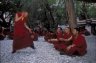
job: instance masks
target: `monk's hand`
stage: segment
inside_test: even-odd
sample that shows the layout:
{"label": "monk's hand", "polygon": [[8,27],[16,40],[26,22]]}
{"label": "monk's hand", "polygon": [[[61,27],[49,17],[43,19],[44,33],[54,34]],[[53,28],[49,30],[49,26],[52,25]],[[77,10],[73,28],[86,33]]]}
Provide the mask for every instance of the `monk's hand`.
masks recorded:
{"label": "monk's hand", "polygon": [[52,39],[48,39],[48,42],[52,41],[50,40]]}
{"label": "monk's hand", "polygon": [[29,29],[29,33],[32,33],[32,31],[29,27],[28,31]]}
{"label": "monk's hand", "polygon": [[34,35],[31,35],[31,38],[34,39]]}
{"label": "monk's hand", "polygon": [[76,45],[74,44],[72,45],[70,46],[73,47]]}
{"label": "monk's hand", "polygon": [[67,47],[67,50],[70,50],[71,49],[71,45]]}
{"label": "monk's hand", "polygon": [[24,17],[24,13],[22,13],[21,19],[23,20],[25,16]]}
{"label": "monk's hand", "polygon": [[68,45],[67,50],[70,50],[73,46],[74,48],[75,44],[73,44],[69,46]]}
{"label": "monk's hand", "polygon": [[59,38],[60,41],[63,41],[63,38]]}
{"label": "monk's hand", "polygon": [[69,40],[65,39],[63,40],[67,42]]}
{"label": "monk's hand", "polygon": [[75,45],[71,45],[67,47],[67,50],[69,50]]}

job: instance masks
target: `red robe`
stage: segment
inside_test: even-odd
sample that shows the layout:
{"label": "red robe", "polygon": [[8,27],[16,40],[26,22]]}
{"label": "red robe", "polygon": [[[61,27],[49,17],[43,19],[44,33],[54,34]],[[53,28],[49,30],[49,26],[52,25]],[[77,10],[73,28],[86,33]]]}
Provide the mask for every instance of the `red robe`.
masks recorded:
{"label": "red robe", "polygon": [[47,40],[50,39],[50,32],[46,32],[45,36],[44,37],[45,41],[49,41]]}
{"label": "red robe", "polygon": [[75,46],[70,49],[68,49],[70,50],[66,52],[71,55],[75,53],[76,52],[80,55],[84,55],[86,52],[87,46],[86,42],[85,37],[80,34],[79,34],[77,38],[74,38],[73,36],[73,44],[77,45]]}
{"label": "red robe", "polygon": [[60,32],[55,35],[57,35],[57,39],[62,38],[63,37],[63,33],[61,32]]}
{"label": "red robe", "polygon": [[46,32],[45,36],[44,37],[44,38],[47,42],[52,43],[52,41],[49,42],[48,39],[54,39],[55,38],[55,34],[51,32]]}
{"label": "red robe", "polygon": [[[49,37],[51,38],[49,39],[56,39],[56,34],[54,33],[50,33]],[[55,41],[50,41],[48,42],[53,44],[54,42]]]}
{"label": "red robe", "polygon": [[58,41],[53,42],[54,46],[60,43],[59,39],[63,37],[63,33],[61,32],[57,33],[56,32],[57,39]]}
{"label": "red robe", "polygon": [[[55,44],[54,47],[58,50],[66,49],[64,48],[68,46],[67,43],[66,45],[64,41],[58,41],[62,43],[58,44]],[[71,33],[67,34],[66,32],[63,37],[64,39],[68,39],[73,35]]]}
{"label": "red robe", "polygon": [[[24,25],[24,24],[26,20],[26,19],[25,17],[22,21],[22,19],[16,22],[15,20],[14,28],[14,32],[13,45],[13,50],[17,50],[30,46],[32,46],[33,42],[33,39],[31,37],[29,32]],[[17,13],[17,14],[20,18],[21,14],[21,13]]]}

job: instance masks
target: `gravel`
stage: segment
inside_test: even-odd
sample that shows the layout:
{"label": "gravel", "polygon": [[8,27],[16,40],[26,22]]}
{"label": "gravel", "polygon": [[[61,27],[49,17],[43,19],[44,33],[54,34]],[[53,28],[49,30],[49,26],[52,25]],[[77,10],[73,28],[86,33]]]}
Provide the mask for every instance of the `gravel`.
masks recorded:
{"label": "gravel", "polygon": [[34,51],[33,49],[28,47],[29,48],[25,48],[17,51],[16,53],[12,54],[11,51],[12,53],[12,48],[13,40],[9,40],[7,39],[0,41],[0,63],[96,63],[96,36],[90,35],[92,36],[86,36],[87,43],[88,47],[87,49],[88,51],[86,55],[84,56],[79,56],[73,57],[65,55],[61,55],[60,56],[59,51],[55,50],[55,48],[53,48],[53,44],[51,44],[47,42],[46,43],[43,36],[38,38],[38,41],[34,41],[34,44],[36,48]]}

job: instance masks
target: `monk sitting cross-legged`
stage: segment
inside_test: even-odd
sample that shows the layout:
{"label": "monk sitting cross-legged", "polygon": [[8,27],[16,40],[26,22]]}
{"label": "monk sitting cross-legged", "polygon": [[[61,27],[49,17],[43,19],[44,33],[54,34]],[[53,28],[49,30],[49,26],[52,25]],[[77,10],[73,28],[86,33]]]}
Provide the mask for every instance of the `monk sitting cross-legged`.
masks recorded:
{"label": "monk sitting cross-legged", "polygon": [[38,35],[37,31],[33,31],[32,29],[31,38],[34,40],[32,41],[37,41],[38,39]]}
{"label": "monk sitting cross-legged", "polygon": [[67,27],[64,29],[64,33],[63,37],[58,39],[58,40],[60,43],[59,44],[55,44],[54,46],[57,50],[62,51],[63,48],[64,50],[65,46],[69,46],[72,42],[72,35],[70,31],[70,29],[71,28]]}
{"label": "monk sitting cross-legged", "polygon": [[58,27],[56,33],[56,37],[48,40],[50,42],[54,44],[55,47],[56,44],[60,44],[59,43],[58,39],[63,37],[62,28]]}
{"label": "monk sitting cross-legged", "polygon": [[85,54],[86,52],[87,46],[86,41],[83,35],[82,37],[82,34],[79,34],[79,28],[75,28],[72,30],[73,36],[72,41],[73,41],[72,45],[66,46],[64,48],[66,54],[69,55],[77,55],[81,56]]}
{"label": "monk sitting cross-legged", "polygon": [[47,31],[44,37],[45,41],[46,41],[50,43],[52,43],[52,42],[48,40],[55,38],[54,36],[55,34],[51,31]]}
{"label": "monk sitting cross-legged", "polygon": [[4,27],[0,27],[0,40],[4,40],[5,36],[3,32],[4,31]]}

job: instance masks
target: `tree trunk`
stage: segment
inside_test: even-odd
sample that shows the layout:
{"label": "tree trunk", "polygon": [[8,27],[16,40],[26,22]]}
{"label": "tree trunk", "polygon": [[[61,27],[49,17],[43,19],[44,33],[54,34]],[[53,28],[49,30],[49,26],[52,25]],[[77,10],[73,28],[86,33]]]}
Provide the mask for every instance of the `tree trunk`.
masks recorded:
{"label": "tree trunk", "polygon": [[51,9],[49,4],[47,0],[44,0],[44,7],[46,8],[47,12],[50,17],[49,20],[50,26],[50,30],[56,29],[57,26],[55,24],[55,20]]}
{"label": "tree trunk", "polygon": [[68,20],[69,26],[71,29],[71,30],[77,26],[76,22],[76,18],[75,13],[73,0],[66,0],[66,10],[68,14]]}
{"label": "tree trunk", "polygon": [[84,2],[82,4],[82,11],[84,14],[86,20],[88,18],[87,11],[87,4],[88,3]]}

